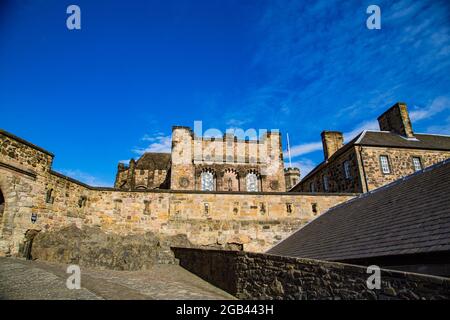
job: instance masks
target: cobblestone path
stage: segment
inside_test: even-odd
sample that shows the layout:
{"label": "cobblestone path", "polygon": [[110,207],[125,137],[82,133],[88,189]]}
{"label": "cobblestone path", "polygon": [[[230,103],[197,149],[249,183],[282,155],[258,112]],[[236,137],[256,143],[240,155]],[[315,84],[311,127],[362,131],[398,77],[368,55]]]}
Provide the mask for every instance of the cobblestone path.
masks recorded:
{"label": "cobblestone path", "polygon": [[81,290],[69,290],[66,286],[66,279],[71,275],[66,273],[66,265],[37,261],[29,261],[11,258],[0,258],[0,299],[124,299],[133,299],[137,300],[146,299],[234,299],[234,297],[208,283],[177,265],[155,265],[151,270],[139,271],[119,271],[90,269],[81,267]]}

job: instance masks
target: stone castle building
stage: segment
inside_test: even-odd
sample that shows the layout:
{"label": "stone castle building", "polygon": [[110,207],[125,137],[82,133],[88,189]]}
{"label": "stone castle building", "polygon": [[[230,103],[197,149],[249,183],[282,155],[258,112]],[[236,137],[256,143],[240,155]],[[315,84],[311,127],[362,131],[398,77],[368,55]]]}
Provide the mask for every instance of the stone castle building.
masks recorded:
{"label": "stone castle building", "polygon": [[[301,226],[329,208],[352,198],[356,194],[335,194],[331,195],[292,193],[285,192],[285,182],[279,133],[269,133],[258,142],[232,140],[231,145],[217,140],[195,139],[188,128],[175,127],[174,132],[172,154],[146,154],[137,161],[131,161],[129,168],[119,167],[118,177],[119,185],[113,188],[93,187],[52,170],[54,154],[8,132],[0,129],[0,255],[24,255],[30,247],[34,236],[42,232],[56,232],[71,225],[82,229],[86,227],[97,228],[102,232],[121,236],[132,235],[143,235],[150,232],[168,237],[183,235],[195,246],[222,248],[237,248],[259,252],[266,250]],[[205,159],[189,153],[196,145],[219,145],[219,149],[205,151]],[[228,161],[207,158],[220,155],[220,147],[229,147],[233,150],[236,160]],[[211,173],[208,178],[201,180],[203,173]],[[253,152],[255,146],[261,148]]]}
{"label": "stone castle building", "polygon": [[321,135],[325,160],[316,167],[290,190],[296,192],[305,192],[334,193],[347,192],[364,193],[378,188],[450,157],[450,136],[430,134],[420,134],[413,131],[406,104],[402,103],[397,103],[381,115],[378,119],[380,131],[365,130],[344,145],[343,133],[335,131],[323,131]]}
{"label": "stone castle building", "polygon": [[220,138],[208,138],[196,136],[191,128],[175,126],[172,131],[172,148],[171,153],[146,153],[138,160],[131,159],[128,166],[121,163],[119,165],[115,183],[115,187],[122,190],[146,190],[161,189],[184,190],[219,191],[239,191],[258,192],[262,191],[279,192],[290,188],[298,182],[300,175],[299,169],[295,168],[284,169],[281,136],[279,132],[266,132],[259,140],[239,140],[236,136],[227,134]]}
{"label": "stone castle building", "polygon": [[[146,153],[138,161],[131,160],[128,166],[119,164],[115,187],[109,188],[91,186],[54,171],[52,167],[54,154],[8,132],[0,129],[0,255],[19,255],[31,246],[33,236],[41,232],[57,231],[70,225],[83,229],[87,226],[97,228],[106,234],[127,235],[141,235],[150,232],[166,236],[184,235],[194,246],[222,248],[238,248],[249,251],[263,252],[323,212],[364,192],[383,185],[421,166],[425,167],[433,163],[448,158],[450,154],[449,137],[413,133],[404,104],[397,104],[380,117],[381,132],[366,131],[342,147],[342,133],[324,132],[323,138],[327,160],[297,184],[300,172],[294,168],[284,168],[280,133],[268,132],[256,141],[240,140],[228,134],[221,139],[195,136],[189,127],[173,127],[171,153]],[[328,178],[326,188],[321,188],[324,175]],[[285,190],[294,184],[290,193]]]}

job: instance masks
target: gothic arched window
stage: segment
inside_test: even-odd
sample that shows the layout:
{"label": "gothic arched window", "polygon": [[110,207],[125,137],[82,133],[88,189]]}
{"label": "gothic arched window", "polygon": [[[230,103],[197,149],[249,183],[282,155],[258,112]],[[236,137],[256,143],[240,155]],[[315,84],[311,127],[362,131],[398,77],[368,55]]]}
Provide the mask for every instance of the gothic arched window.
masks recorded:
{"label": "gothic arched window", "polygon": [[257,192],[258,190],[258,179],[256,174],[254,173],[248,173],[246,179],[247,191],[250,192]]}
{"label": "gothic arched window", "polygon": [[201,174],[201,190],[204,191],[213,191],[214,189],[214,177],[212,173],[210,172],[204,172],[202,173]]}

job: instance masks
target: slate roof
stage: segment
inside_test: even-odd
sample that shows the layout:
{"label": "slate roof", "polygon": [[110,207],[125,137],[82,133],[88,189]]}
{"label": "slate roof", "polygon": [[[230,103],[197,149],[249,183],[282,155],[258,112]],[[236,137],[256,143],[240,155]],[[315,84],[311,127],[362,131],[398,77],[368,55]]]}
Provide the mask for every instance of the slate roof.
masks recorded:
{"label": "slate roof", "polygon": [[425,134],[414,134],[414,139],[408,139],[392,132],[382,131],[364,131],[361,139],[355,144],[359,145],[388,147],[409,148],[419,149],[440,150],[450,150],[450,136]]}
{"label": "slate roof", "polygon": [[298,184],[292,187],[290,191],[298,191],[300,188],[302,183],[340,155],[348,150],[352,147],[357,145],[364,146],[385,147],[433,150],[450,151],[450,136],[443,135],[423,134],[414,134],[415,138],[411,139],[408,139],[398,134],[387,131],[373,131],[365,130],[343,146],[332,155],[328,161],[323,161],[304,177],[301,180]]}
{"label": "slate roof", "polygon": [[450,251],[450,158],[442,162],[344,203],[327,211],[269,250],[270,254],[334,261],[338,261],[431,252]]}
{"label": "slate roof", "polygon": [[155,153],[147,152],[149,153],[145,153],[138,159],[136,163],[136,167],[137,169],[160,170],[167,170],[170,168],[171,164],[171,154],[169,153]]}

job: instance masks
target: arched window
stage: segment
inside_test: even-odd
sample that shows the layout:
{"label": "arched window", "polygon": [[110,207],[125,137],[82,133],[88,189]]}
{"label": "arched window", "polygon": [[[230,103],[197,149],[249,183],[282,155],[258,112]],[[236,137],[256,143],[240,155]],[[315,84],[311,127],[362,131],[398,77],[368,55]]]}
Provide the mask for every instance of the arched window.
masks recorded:
{"label": "arched window", "polygon": [[254,173],[248,173],[246,179],[247,191],[250,192],[257,192],[258,190],[258,179],[256,174]]}
{"label": "arched window", "polygon": [[222,190],[227,191],[239,191],[239,181],[237,173],[232,169],[226,169],[223,175],[222,186]]}
{"label": "arched window", "polygon": [[213,191],[214,189],[214,178],[213,173],[209,172],[202,172],[201,175],[201,190],[204,191]]}

